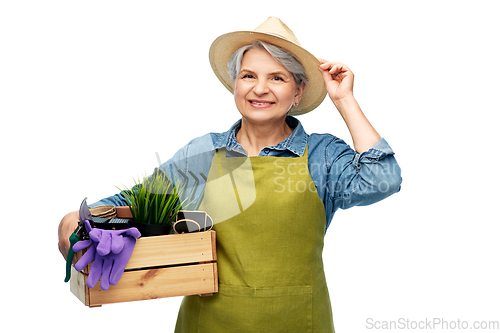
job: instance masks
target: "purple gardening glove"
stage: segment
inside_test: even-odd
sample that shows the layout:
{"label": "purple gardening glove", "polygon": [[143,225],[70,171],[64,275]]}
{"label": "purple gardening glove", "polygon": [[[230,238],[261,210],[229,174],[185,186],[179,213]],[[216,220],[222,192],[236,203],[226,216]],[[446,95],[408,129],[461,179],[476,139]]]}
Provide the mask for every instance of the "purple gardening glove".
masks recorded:
{"label": "purple gardening glove", "polygon": [[90,245],[89,249],[75,265],[75,269],[80,270],[93,261],[87,281],[87,286],[93,288],[101,278],[100,286],[102,290],[108,290],[110,284],[114,285],[118,282],[122,275],[135,246],[137,238],[141,236],[140,232],[135,228],[120,230],[106,230],[95,228],[91,228],[89,223],[85,223],[86,227],[89,232],[90,240],[84,241],[78,246],[79,242],[75,244],[74,249],[80,250]]}
{"label": "purple gardening glove", "polygon": [[101,277],[100,285],[102,290],[108,290],[110,284],[114,285],[117,284],[122,275],[135,246],[137,240],[141,235],[137,228],[133,228],[121,230],[106,230],[94,228],[89,235],[96,245],[96,252],[95,259],[90,270],[87,285],[93,287]]}

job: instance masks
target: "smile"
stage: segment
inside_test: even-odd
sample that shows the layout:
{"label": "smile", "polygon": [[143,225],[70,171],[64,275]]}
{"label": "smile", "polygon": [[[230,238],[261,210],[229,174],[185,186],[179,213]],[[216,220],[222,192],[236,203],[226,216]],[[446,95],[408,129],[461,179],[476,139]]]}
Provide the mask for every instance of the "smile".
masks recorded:
{"label": "smile", "polygon": [[249,103],[253,105],[251,106],[258,107],[268,107],[274,104],[274,102],[271,102],[259,100],[249,100]]}

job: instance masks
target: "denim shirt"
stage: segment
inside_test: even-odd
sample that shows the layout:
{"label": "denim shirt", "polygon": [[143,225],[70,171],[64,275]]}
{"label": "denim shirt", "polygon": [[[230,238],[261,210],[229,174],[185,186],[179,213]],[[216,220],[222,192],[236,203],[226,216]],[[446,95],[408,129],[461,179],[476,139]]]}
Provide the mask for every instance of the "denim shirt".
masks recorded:
{"label": "denim shirt", "polygon": [[[358,153],[342,140],[330,134],[307,134],[300,123],[296,118],[289,116],[286,120],[293,132],[288,138],[274,146],[266,147],[260,151],[259,156],[292,157],[302,156],[308,146],[308,169],[319,196],[325,206],[327,229],[335,213],[339,208],[346,209],[355,206],[369,205],[385,198],[399,191],[402,180],[400,168],[394,157],[394,153],[385,139],[381,139],[368,152]],[[193,198],[201,198],[204,189],[205,179],[209,172],[214,154],[217,149],[226,148],[228,157],[239,156],[248,156],[243,148],[236,140],[235,136],[241,125],[240,119],[227,131],[223,133],[210,133],[194,139],[181,149],[170,159],[159,167],[175,182],[185,182],[186,178],[182,176],[181,172],[189,178],[184,195],[187,196],[194,189]],[[94,203],[90,207],[109,205],[121,206],[128,205],[123,194],[117,194]],[[194,187],[195,183],[194,177],[198,178],[198,186]],[[303,189],[294,189],[299,192]]]}

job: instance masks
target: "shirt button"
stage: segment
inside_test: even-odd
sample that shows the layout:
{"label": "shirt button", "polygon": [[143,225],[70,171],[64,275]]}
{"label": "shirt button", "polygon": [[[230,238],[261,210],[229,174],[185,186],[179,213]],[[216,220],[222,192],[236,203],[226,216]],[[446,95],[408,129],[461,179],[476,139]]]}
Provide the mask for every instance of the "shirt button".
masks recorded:
{"label": "shirt button", "polygon": [[264,152],[266,155],[269,154],[270,150],[269,148],[265,148],[264,151]]}

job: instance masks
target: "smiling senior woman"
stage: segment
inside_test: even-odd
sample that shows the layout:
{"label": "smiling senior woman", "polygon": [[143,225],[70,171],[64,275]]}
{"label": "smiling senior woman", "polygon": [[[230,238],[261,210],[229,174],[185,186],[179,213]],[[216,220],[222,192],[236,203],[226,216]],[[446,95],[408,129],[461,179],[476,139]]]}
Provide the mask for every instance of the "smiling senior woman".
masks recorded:
{"label": "smiling senior woman", "polygon": [[[332,314],[322,260],[324,235],[337,209],[374,203],[398,191],[401,183],[400,171],[391,149],[366,119],[353,96],[353,75],[348,67],[340,63],[317,59],[300,45],[290,29],[278,19],[272,17],[253,31],[240,31],[223,35],[213,42],[209,55],[213,70],[221,81],[234,94],[235,104],[242,117],[225,133],[211,133],[193,140],[159,168],[175,180],[178,176],[177,170],[208,174],[206,182],[198,191],[197,195],[204,195],[199,208],[213,217],[217,238],[219,292],[210,297],[185,296],[179,313],[175,332],[334,332]],[[343,141],[330,134],[307,134],[298,120],[291,116],[313,111],[323,100],[327,93],[348,126],[354,143],[354,151]],[[75,213],[70,213],[60,222],[60,251],[66,256],[68,245],[67,240],[75,225]],[[120,193],[91,205],[123,205],[127,202]]]}

